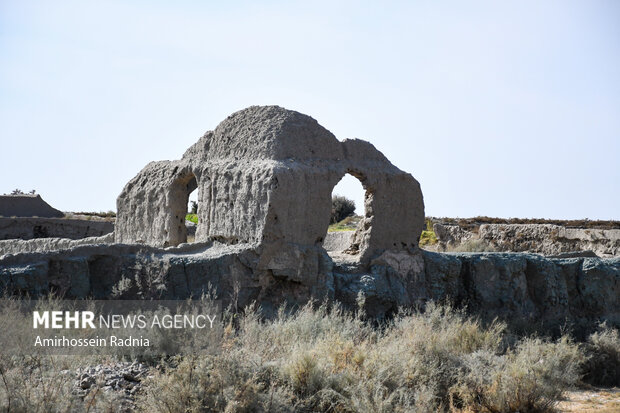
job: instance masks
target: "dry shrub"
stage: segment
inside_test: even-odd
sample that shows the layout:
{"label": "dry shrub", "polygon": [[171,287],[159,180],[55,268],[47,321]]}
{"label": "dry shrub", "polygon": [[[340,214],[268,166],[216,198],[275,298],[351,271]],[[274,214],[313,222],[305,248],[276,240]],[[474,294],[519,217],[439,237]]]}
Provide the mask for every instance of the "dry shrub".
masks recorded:
{"label": "dry shrub", "polygon": [[[247,308],[244,314],[226,314],[221,351],[207,354],[195,354],[162,359],[150,377],[144,380],[136,401],[137,409],[147,412],[362,412],[422,412],[439,411],[506,412],[511,411],[532,412],[549,411],[567,388],[577,382],[580,362],[584,359],[579,347],[566,338],[553,342],[527,337],[507,349],[505,327],[502,323],[483,324],[459,310],[430,303],[423,313],[402,312],[388,322],[378,325],[337,307],[308,305],[289,315],[282,308],[274,320],[263,321],[255,308]],[[13,411],[89,412],[112,411],[119,405],[106,392],[92,393],[85,399],[79,398],[71,391],[77,367],[97,362],[83,357],[10,358],[1,356],[0,408]],[[617,332],[605,330],[591,337],[590,347],[598,349],[618,348]]]}
{"label": "dry shrub", "polygon": [[9,357],[3,356],[0,362],[0,374],[2,378],[2,384],[0,388],[0,404],[6,411],[25,412],[40,410],[45,411],[69,411],[77,401],[71,394],[71,382],[73,378],[57,372],[63,368],[50,368],[46,359],[27,357]]}
{"label": "dry shrub", "polygon": [[566,389],[578,379],[578,365],[583,358],[578,347],[566,338],[554,343],[538,339],[524,339],[512,349],[505,349],[504,324],[496,323],[487,326],[450,307],[430,304],[423,314],[402,313],[389,323],[375,328],[357,316],[325,305],[314,308],[309,305],[290,316],[281,311],[275,321],[262,322],[256,311],[249,309],[239,322],[237,331],[228,327],[224,353],[185,359],[148,381],[139,404],[146,411],[235,411],[420,412],[453,410],[507,412],[516,407],[522,411],[548,411]]}
{"label": "dry shrub", "polygon": [[275,372],[270,370],[268,365],[259,366],[247,364],[237,350],[214,356],[209,355],[178,358],[171,361],[158,373],[144,381],[145,390],[139,397],[136,404],[141,412],[163,411],[172,413],[179,412],[225,412],[234,413],[265,411],[292,411],[292,395],[289,389],[276,387],[270,384]]}
{"label": "dry shrub", "polygon": [[454,411],[479,412],[551,412],[565,390],[576,384],[579,380],[580,363],[585,359],[579,347],[566,337],[563,337],[555,343],[535,338],[525,339],[503,356],[499,356],[488,351],[477,351],[465,357],[458,384],[452,388],[452,406]]}
{"label": "dry shrub", "polygon": [[447,251],[452,252],[496,252],[497,249],[484,240],[478,239],[469,239],[456,246],[447,248]]}
{"label": "dry shrub", "polygon": [[326,372],[318,365],[317,359],[317,355],[302,351],[293,355],[293,358],[282,368],[283,375],[291,385],[296,392],[303,395],[310,395],[323,389],[325,385],[323,377]]}
{"label": "dry shrub", "polygon": [[10,412],[114,412],[120,403],[115,394],[100,392],[92,392],[84,398],[79,397],[75,392],[74,384],[76,379],[75,372],[80,365],[85,365],[96,363],[97,359],[78,356],[10,356],[2,355],[0,359],[0,410]]}
{"label": "dry shrub", "polygon": [[584,364],[584,381],[593,385],[612,386],[620,386],[620,335],[618,329],[610,327],[603,323],[599,327],[597,331],[589,336],[585,346],[586,354],[588,359]]}
{"label": "dry shrub", "polygon": [[408,393],[416,405],[435,410],[447,405],[449,390],[456,380],[456,374],[461,364],[463,355],[482,349],[495,352],[500,352],[504,325],[495,323],[483,329],[478,321],[467,317],[462,311],[455,310],[449,306],[438,306],[430,303],[424,314],[400,314],[372,348],[365,364],[365,374],[382,380],[383,385],[394,391]]}

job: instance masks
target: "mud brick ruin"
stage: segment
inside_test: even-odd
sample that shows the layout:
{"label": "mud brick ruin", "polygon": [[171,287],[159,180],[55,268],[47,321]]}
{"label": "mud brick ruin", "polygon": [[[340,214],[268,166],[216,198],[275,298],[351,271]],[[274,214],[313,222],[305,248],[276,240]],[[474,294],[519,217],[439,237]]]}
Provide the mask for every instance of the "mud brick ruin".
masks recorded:
{"label": "mud brick ruin", "polygon": [[198,225],[195,241],[219,240],[226,243],[250,243],[258,245],[285,243],[313,246],[323,242],[330,221],[332,190],[345,174],[349,173],[360,180],[365,190],[365,215],[353,238],[349,251],[366,258],[386,250],[415,250],[424,224],[424,205],[419,183],[409,174],[398,169],[370,143],[357,139],[337,140],[335,136],[309,116],[275,106],[254,106],[233,114],[186,151],[181,160],[152,162],[127,184],[118,198],[115,241],[121,243],[141,242],[154,246],[175,246],[186,241],[185,218],[189,194],[198,187]]}

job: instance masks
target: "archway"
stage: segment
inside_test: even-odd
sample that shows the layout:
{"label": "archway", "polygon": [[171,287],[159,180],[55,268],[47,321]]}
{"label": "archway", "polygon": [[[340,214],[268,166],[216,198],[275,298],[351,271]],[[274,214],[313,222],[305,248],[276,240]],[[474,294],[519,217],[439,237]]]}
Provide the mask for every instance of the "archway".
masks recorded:
{"label": "archway", "polygon": [[181,175],[174,181],[170,193],[170,218],[169,245],[174,246],[188,242],[193,242],[198,224],[197,213],[191,224],[187,224],[188,213],[191,207],[190,198],[191,193],[198,210],[198,199],[199,199],[197,178],[192,172],[188,172]]}
{"label": "archway", "polygon": [[[365,185],[365,177],[360,173],[349,170],[334,187],[332,190],[332,211],[330,223],[327,233],[324,238],[323,246],[332,258],[341,254],[356,255],[359,253],[359,240],[362,233],[370,230],[370,224],[372,217],[370,204],[371,196]],[[348,208],[344,207],[346,216],[338,216],[338,212],[342,203],[347,203],[351,200],[354,204],[354,209],[352,213],[347,213]]]}
{"label": "archway", "polygon": [[185,218],[185,224],[187,231],[187,243],[192,243],[195,241],[196,233],[198,225],[198,190],[197,188],[192,191],[188,194],[187,214]]}

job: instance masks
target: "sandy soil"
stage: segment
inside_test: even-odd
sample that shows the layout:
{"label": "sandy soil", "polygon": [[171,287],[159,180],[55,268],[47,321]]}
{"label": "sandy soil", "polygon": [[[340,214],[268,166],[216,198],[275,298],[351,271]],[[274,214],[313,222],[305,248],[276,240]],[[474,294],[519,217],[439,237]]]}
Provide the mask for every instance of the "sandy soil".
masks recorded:
{"label": "sandy soil", "polygon": [[599,413],[620,413],[620,388],[576,390],[567,393],[565,400],[559,403],[557,406],[558,411],[562,412]]}

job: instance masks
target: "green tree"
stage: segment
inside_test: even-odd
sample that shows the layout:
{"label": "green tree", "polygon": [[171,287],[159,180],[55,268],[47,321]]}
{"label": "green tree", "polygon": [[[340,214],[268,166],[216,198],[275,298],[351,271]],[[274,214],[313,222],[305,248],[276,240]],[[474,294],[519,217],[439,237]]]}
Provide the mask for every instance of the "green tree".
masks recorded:
{"label": "green tree", "polygon": [[354,201],[347,198],[343,196],[337,195],[332,196],[332,206],[330,224],[334,224],[341,221],[347,217],[354,215],[355,207]]}

